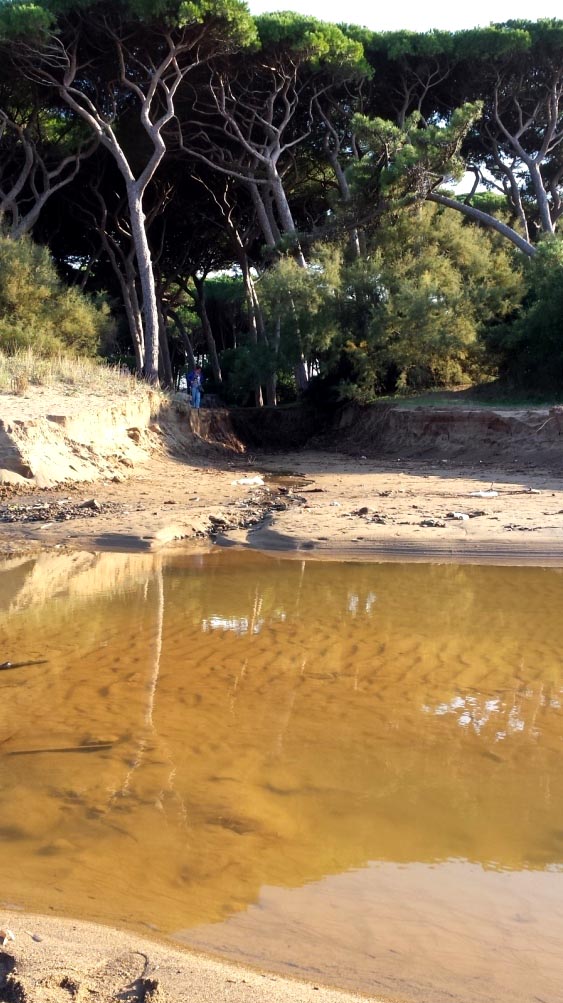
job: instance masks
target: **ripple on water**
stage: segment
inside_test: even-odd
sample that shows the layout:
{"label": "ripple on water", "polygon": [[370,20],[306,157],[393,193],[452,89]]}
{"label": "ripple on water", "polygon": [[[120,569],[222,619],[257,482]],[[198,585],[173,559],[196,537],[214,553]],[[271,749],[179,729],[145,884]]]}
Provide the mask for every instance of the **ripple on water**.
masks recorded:
{"label": "ripple on water", "polygon": [[[30,908],[159,930],[199,946],[345,985],[419,1000],[431,990],[433,1000],[529,1000],[563,983],[560,943],[563,936],[563,785],[562,754],[563,672],[560,655],[563,576],[552,569],[288,562],[222,550],[206,556],[86,555],[78,562],[60,554],[0,571],[0,625],[7,659],[47,661],[0,677],[0,882],[3,896]],[[534,969],[524,963],[533,950]]]}

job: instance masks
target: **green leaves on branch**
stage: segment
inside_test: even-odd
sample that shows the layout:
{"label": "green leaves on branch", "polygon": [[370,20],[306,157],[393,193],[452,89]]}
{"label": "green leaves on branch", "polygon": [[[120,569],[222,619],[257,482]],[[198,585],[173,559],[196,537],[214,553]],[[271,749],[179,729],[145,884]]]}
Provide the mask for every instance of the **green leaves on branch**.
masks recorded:
{"label": "green leaves on branch", "polygon": [[191,24],[200,24],[207,20],[214,20],[224,23],[228,28],[231,39],[245,46],[257,44],[258,38],[255,25],[248,12],[247,4],[240,0],[182,0],[178,8],[177,22],[179,27],[185,27]]}
{"label": "green leaves on branch", "polygon": [[16,241],[0,234],[0,349],[8,354],[32,346],[37,355],[51,356],[64,352],[75,352],[81,355],[95,356],[103,345],[112,339],[115,326],[106,303],[98,304],[75,288],[65,286],[58,276],[47,249],[33,243],[28,236]]}
{"label": "green leaves on branch", "polygon": [[502,374],[510,378],[511,382],[527,388],[539,388],[560,393],[563,386],[563,239],[556,237],[545,237],[540,242],[537,253],[533,259],[527,261],[525,267],[528,290],[522,310],[509,323],[493,328],[487,338],[487,346],[497,361]]}
{"label": "green leaves on branch", "polygon": [[3,0],[0,4],[0,42],[14,40],[20,38],[39,38],[46,34],[52,27],[54,19],[47,7],[36,3],[15,3],[10,0]]}
{"label": "green leaves on branch", "polygon": [[354,116],[353,127],[359,139],[367,148],[367,155],[351,168],[351,182],[357,191],[373,186],[374,175],[381,195],[402,199],[406,197],[422,199],[434,188],[445,181],[459,181],[466,170],[461,151],[463,141],[469,130],[482,113],[482,102],[473,102],[453,111],[448,122],[424,125],[419,112],[409,115],[403,127],[379,118],[372,119],[360,114]]}
{"label": "green leaves on branch", "polygon": [[160,24],[172,29],[180,29],[210,21],[222,22],[229,30],[232,37],[241,45],[257,44],[256,28],[244,0],[172,0],[41,0],[37,3],[14,2],[10,0],[0,0],[0,36],[11,38],[26,36],[34,38],[56,27],[57,18],[75,13],[85,17],[89,12],[109,14],[110,18],[144,22],[148,25]]}
{"label": "green leaves on branch", "polygon": [[309,270],[300,269],[289,256],[281,260],[262,277],[259,284],[260,299],[270,325],[281,319],[282,357],[293,362],[300,347],[320,361],[322,392],[336,398],[372,399],[378,392],[456,382],[477,376],[484,371],[483,336],[492,325],[510,316],[523,293],[522,272],[499,237],[468,224],[458,215],[424,203],[382,217],[377,228],[366,234],[366,256],[352,257],[347,246],[321,244],[311,249]]}
{"label": "green leaves on branch", "polygon": [[286,11],[256,17],[255,21],[260,41],[264,49],[275,48],[288,49],[301,59],[307,62],[314,68],[324,67],[352,69],[361,75],[370,76],[371,70],[365,58],[361,42],[349,37],[336,25],[319,21],[312,17]]}

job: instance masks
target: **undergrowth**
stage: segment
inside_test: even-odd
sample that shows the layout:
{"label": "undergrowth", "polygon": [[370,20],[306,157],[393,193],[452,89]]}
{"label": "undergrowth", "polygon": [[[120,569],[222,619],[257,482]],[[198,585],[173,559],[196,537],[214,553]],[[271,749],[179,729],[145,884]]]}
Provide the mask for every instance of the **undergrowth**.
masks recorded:
{"label": "undergrowth", "polygon": [[139,380],[128,371],[118,367],[114,367],[92,359],[62,354],[47,358],[35,354],[32,349],[25,349],[9,355],[0,350],[0,391],[23,396],[33,392],[33,387],[58,387],[64,392],[71,393],[76,392],[99,393],[116,396],[127,396],[142,397],[148,390],[147,384]]}

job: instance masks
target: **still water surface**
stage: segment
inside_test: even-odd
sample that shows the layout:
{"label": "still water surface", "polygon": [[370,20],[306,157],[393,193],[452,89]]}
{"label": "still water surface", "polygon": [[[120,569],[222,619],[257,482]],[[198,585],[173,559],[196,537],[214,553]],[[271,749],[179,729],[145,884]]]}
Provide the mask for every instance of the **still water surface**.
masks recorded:
{"label": "still water surface", "polygon": [[219,551],[204,555],[44,555],[37,560],[13,561],[0,568],[0,662],[39,662],[0,672],[0,904],[117,924],[281,971],[405,1000],[562,1003],[563,994],[563,574],[555,569],[303,562],[271,559],[257,554]]}

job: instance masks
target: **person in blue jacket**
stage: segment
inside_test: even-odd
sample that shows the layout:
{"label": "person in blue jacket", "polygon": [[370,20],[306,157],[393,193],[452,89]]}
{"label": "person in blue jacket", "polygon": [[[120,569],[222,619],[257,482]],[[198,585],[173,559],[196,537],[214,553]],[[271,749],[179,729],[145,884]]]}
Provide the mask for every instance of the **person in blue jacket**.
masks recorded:
{"label": "person in blue jacket", "polygon": [[202,388],[203,383],[201,367],[198,366],[193,373],[189,374],[188,378],[188,382],[191,394],[191,403],[194,408],[200,409]]}

